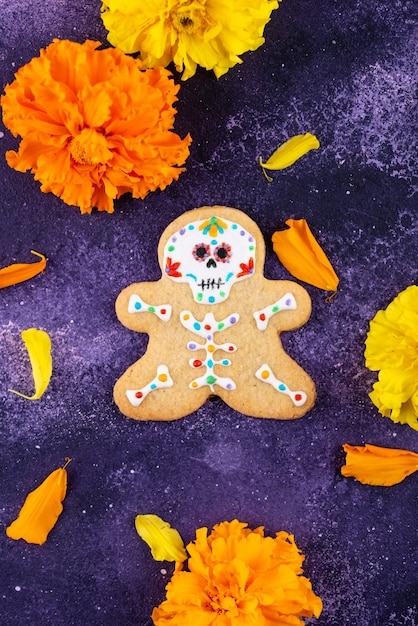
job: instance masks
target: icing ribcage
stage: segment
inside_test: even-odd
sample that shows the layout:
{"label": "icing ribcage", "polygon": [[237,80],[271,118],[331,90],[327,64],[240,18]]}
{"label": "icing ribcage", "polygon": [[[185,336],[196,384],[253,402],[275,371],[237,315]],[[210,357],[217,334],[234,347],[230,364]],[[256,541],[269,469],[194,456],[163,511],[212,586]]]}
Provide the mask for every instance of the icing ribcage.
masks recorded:
{"label": "icing ribcage", "polygon": [[205,358],[201,359],[196,358],[189,360],[189,364],[192,368],[197,369],[204,367],[206,368],[204,374],[192,381],[188,387],[195,389],[205,386],[209,386],[212,392],[215,384],[227,390],[232,390],[236,388],[236,384],[231,378],[217,376],[214,372],[214,366],[217,365],[229,366],[231,363],[230,359],[225,358],[218,360],[214,360],[213,356],[215,352],[219,350],[231,354],[237,350],[236,344],[228,343],[217,344],[214,340],[214,333],[226,330],[237,323],[239,319],[239,315],[235,313],[228,316],[221,321],[217,321],[212,313],[207,313],[202,321],[198,321],[190,311],[183,311],[180,315],[181,324],[188,330],[206,340],[204,344],[198,343],[190,340],[187,345],[188,349],[192,351],[205,351]]}

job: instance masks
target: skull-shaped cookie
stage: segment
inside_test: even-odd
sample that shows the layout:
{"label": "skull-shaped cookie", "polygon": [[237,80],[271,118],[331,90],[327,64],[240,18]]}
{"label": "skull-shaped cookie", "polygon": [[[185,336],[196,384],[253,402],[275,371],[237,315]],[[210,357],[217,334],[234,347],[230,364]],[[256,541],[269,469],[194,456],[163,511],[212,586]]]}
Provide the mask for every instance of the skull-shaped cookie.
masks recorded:
{"label": "skull-shaped cookie", "polygon": [[196,209],[183,214],[167,227],[160,240],[158,255],[163,277],[157,281],[132,284],[121,292],[116,303],[116,312],[121,322],[130,329],[149,334],[149,342],[145,354],[125,372],[115,385],[114,399],[124,414],[135,419],[173,420],[189,414],[198,409],[210,395],[217,395],[235,410],[250,416],[283,419],[299,418],[312,407],[315,399],[315,386],[309,376],[283,349],[280,339],[281,332],[298,328],[309,319],[311,307],[308,293],[295,282],[268,280],[263,275],[265,250],[263,237],[257,225],[243,212],[228,207],[215,206]]}

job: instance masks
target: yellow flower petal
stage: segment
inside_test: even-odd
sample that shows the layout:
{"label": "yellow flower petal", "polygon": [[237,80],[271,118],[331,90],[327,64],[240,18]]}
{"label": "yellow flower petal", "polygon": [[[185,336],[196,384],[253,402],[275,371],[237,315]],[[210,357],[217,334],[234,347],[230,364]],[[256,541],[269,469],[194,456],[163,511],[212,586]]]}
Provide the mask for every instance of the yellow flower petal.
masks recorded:
{"label": "yellow flower petal", "polygon": [[54,526],[63,509],[62,503],[66,495],[67,483],[67,473],[65,468],[72,459],[67,458],[64,467],[58,469],[52,472],[36,489],[29,493],[21,509],[18,518],[11,525],[6,528],[6,535],[15,540],[23,539],[29,543],[42,545],[46,540],[49,533]]}
{"label": "yellow flower petal", "polygon": [[170,524],[166,522],[156,515],[150,514],[145,515],[138,515],[135,519],[135,526],[137,531],[140,536],[149,546],[154,559],[160,561],[170,561],[183,562],[187,557],[187,555],[182,538],[176,529],[171,528]]}
{"label": "yellow flower petal", "polygon": [[261,156],[259,162],[268,180],[271,181],[272,179],[266,175],[265,170],[282,170],[294,164],[299,159],[310,151],[319,148],[320,144],[316,136],[310,133],[307,133],[303,135],[296,135],[292,137],[280,146],[269,158],[264,164]]}
{"label": "yellow flower petal", "polygon": [[344,443],[343,448],[346,453],[346,464],[341,469],[341,473],[347,477],[353,477],[364,484],[380,486],[391,486],[399,483],[407,477],[418,470],[418,454],[407,450],[380,447],[369,444],[362,446],[354,446]]}
{"label": "yellow flower petal", "polygon": [[45,391],[49,383],[52,372],[51,341],[49,335],[44,331],[33,328],[22,331],[22,338],[27,348],[32,368],[35,387],[35,393],[31,396],[26,395],[14,390],[10,389],[8,390],[27,399],[32,400],[39,399]]}
{"label": "yellow flower petal", "polygon": [[289,229],[276,232],[272,235],[273,248],[279,259],[286,269],[295,277],[319,288],[331,291],[337,291],[339,280],[329,260],[313,235],[305,219],[296,220],[290,219],[285,222]]}
{"label": "yellow flower petal", "polygon": [[46,260],[45,256],[31,249],[31,253],[41,258],[41,260],[35,263],[24,263],[13,264],[0,269],[0,288],[2,288],[26,281],[31,278],[44,271],[46,264]]}

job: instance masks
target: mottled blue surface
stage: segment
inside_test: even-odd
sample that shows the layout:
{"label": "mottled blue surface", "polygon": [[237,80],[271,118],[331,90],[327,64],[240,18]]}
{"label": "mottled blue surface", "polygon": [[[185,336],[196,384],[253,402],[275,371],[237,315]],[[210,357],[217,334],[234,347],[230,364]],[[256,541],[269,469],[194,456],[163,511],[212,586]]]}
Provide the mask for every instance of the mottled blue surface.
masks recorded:
{"label": "mottled blue surface", "polygon": [[[218,81],[203,70],[181,86],[175,130],[183,137],[189,130],[194,140],[186,172],[172,186],[141,201],[125,196],[116,203],[116,213],[84,216],[52,195],[42,194],[32,176],[9,169],[3,152],[18,145],[3,125],[0,134],[0,266],[32,260],[30,248],[48,255],[46,274],[0,292],[1,359],[0,364],[0,621],[2,625],[90,626],[150,626],[152,608],[163,600],[172,565],[155,562],[133,527],[137,513],[157,513],[177,528],[188,542],[197,528],[236,517],[271,534],[283,529],[293,534],[306,556],[305,571],[324,603],[320,626],[417,626],[418,618],[417,474],[392,488],[372,488],[341,477],[342,443],[373,444],[418,450],[418,432],[381,417],[367,396],[377,375],[364,368],[363,349],[370,318],[417,278],[417,190],[417,6],[415,1],[284,0],[266,29],[266,43]],[[117,322],[113,304],[120,290],[131,282],[159,279],[156,247],[164,227],[183,211],[206,204],[225,204],[246,211],[259,225],[267,242],[266,277],[290,278],[272,251],[270,237],[290,217],[306,219],[340,275],[340,290],[331,306],[320,290],[307,286],[313,302],[312,318],[303,328],[284,337],[285,348],[314,378],[319,396],[309,415],[291,423],[243,417],[215,399],[187,418],[171,423],[137,423],[122,416],[111,399],[114,382],[146,347],[146,336],[133,333]],[[99,0],[3,0],[0,4],[0,88],[13,80],[13,73],[55,38],[106,40],[99,14]],[[68,469],[69,486],[63,515],[42,547],[8,539],[4,531],[17,514],[27,493],[68,456],[74,458]],[[31,370],[20,332],[32,326],[46,330],[52,338],[54,371],[48,391],[33,403],[7,392],[8,387],[30,391]],[[307,132],[317,134],[322,146],[267,183],[257,163],[291,135]]]}

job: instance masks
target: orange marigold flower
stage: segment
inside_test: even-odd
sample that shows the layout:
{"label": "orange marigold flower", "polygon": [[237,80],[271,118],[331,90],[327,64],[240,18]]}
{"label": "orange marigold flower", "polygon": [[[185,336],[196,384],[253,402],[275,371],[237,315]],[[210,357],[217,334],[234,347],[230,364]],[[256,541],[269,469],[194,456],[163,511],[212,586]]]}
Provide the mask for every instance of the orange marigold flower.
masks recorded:
{"label": "orange marigold flower", "polygon": [[5,158],[11,167],[22,172],[30,170],[41,184],[41,191],[53,193],[69,205],[79,206],[81,213],[90,213],[93,207],[112,213],[114,209],[113,200],[130,191],[134,198],[144,198],[150,190],[163,189],[180,175],[184,168],[176,167],[183,164],[189,155],[190,135],[182,139],[172,131],[176,111],[173,107],[179,89],[168,71],[162,68],[144,70],[142,63],[114,49],[96,49],[102,44],[89,40],[82,44],[56,39],[39,55],[17,71],[14,82],[7,86],[1,100],[4,123],[16,137],[22,137],[18,151],[8,151]]}
{"label": "orange marigold flower", "polygon": [[294,626],[302,625],[302,617],[320,616],[322,608],[321,599],[314,594],[309,580],[302,575],[303,556],[295,543],[293,536],[283,532],[276,533],[276,538],[265,537],[263,527],[252,530],[237,520],[216,525],[209,535],[207,527],[196,530],[196,539],[187,546],[190,557],[188,561],[188,571],[176,569],[167,587],[167,598],[162,604],[154,609],[152,616],[155,626],[241,626],[253,624],[264,624]]}

